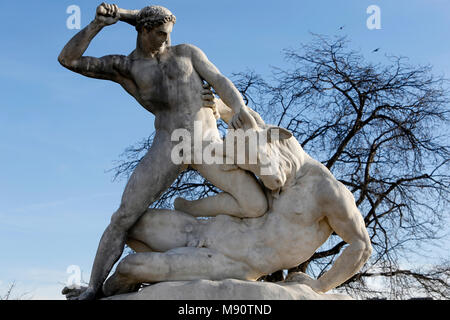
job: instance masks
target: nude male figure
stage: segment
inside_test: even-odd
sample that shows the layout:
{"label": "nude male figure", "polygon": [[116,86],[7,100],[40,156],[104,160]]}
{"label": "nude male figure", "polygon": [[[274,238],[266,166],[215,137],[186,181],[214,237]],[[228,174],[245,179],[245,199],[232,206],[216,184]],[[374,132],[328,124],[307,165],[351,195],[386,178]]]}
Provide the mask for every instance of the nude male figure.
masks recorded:
{"label": "nude male figure", "polygon": [[[188,213],[174,210],[149,209],[130,230],[127,244],[137,252],[127,256],[119,263],[115,273],[105,281],[103,292],[108,296],[135,291],[140,283],[202,279],[219,280],[230,278],[245,280],[253,280],[281,269],[290,269],[308,260],[329,237],[334,232],[348,244],[329,270],[316,280],[303,273],[293,273],[287,280],[308,285],[318,293],[323,293],[343,283],[357,272],[371,255],[372,247],[363,218],[356,205],[353,195],[343,184],[336,180],[325,166],[308,155],[288,130],[263,124],[262,119],[258,126],[255,121],[254,126],[260,133],[274,129],[280,130],[279,138],[267,144],[266,149],[278,150],[285,160],[279,162],[280,170],[274,170],[272,175],[258,175],[261,162],[251,168],[244,163],[238,166],[247,167],[267,185],[276,186],[273,182],[280,178],[282,189],[276,196],[269,193],[272,205],[268,212],[261,217],[240,219],[225,215],[211,215],[204,203],[193,202]],[[201,215],[202,211],[213,217],[207,220],[194,218]],[[258,152],[265,153],[269,151],[261,147]],[[214,198],[204,198],[210,205]]]}
{"label": "nude male figure", "polygon": [[[308,155],[288,130],[265,124],[256,112],[250,110],[254,117],[253,128],[257,133],[269,137],[268,131],[279,129],[279,136],[258,149],[258,162],[251,166],[246,163],[237,165],[234,170],[249,170],[261,179],[265,186],[270,186],[270,190],[281,188],[280,192],[268,193],[271,206],[267,213],[260,217],[239,219],[231,216],[210,214],[208,210],[215,198],[204,198],[202,202],[191,201],[187,211],[156,209],[149,209],[128,232],[127,244],[136,251],[120,261],[114,274],[104,282],[103,292],[108,296],[136,291],[142,283],[203,279],[220,280],[231,278],[245,280],[253,280],[281,269],[290,269],[308,260],[333,232],[340,236],[348,245],[327,272],[316,280],[303,273],[290,274],[287,280],[307,285],[317,292],[322,293],[338,286],[358,272],[373,252],[370,239],[352,193],[341,183],[337,181],[325,166]],[[264,164],[259,156],[281,157],[277,169],[270,174],[260,174]],[[230,122],[232,111],[219,100],[216,108],[223,120]],[[203,213],[211,217],[207,220],[195,218]],[[70,299],[77,293],[67,292],[66,297]]]}
{"label": "nude male figure", "polygon": [[[63,66],[73,71],[89,77],[114,81],[119,84],[147,110],[155,115],[155,128],[156,132],[153,144],[145,157],[141,161],[130,178],[124,191],[119,209],[115,212],[100,241],[92,270],[89,287],[78,296],[71,297],[77,299],[94,299],[101,294],[101,288],[112,267],[122,254],[128,231],[148,208],[171,184],[182,170],[190,165],[211,182],[225,192],[216,196],[218,206],[213,206],[209,209],[218,215],[225,202],[230,214],[240,217],[255,217],[263,215],[267,209],[267,202],[262,189],[255,178],[247,172],[240,170],[229,172],[223,171],[220,165],[207,165],[188,163],[176,164],[171,161],[171,151],[174,146],[170,136],[175,129],[184,128],[192,132],[195,121],[201,121],[203,129],[202,139],[206,143],[220,138],[212,108],[204,108],[202,99],[198,93],[202,91],[204,80],[212,86],[220,97],[235,113],[231,125],[240,129],[248,120],[249,115],[239,92],[228,79],[221,74],[200,49],[188,44],[169,46],[170,37],[175,21],[175,16],[165,8],[157,6],[150,6],[136,12],[137,47],[129,56],[117,55],[110,55],[99,58],[83,56],[93,38],[106,26],[116,23],[120,17],[118,6],[103,3],[98,7],[95,19],[69,41],[62,51],[58,59]],[[253,198],[253,202],[245,201]]]}

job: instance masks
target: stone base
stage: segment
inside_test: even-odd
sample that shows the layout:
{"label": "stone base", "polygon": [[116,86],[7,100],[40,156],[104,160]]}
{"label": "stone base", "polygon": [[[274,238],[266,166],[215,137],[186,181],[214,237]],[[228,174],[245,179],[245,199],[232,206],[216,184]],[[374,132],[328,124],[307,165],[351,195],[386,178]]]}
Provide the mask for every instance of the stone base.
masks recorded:
{"label": "stone base", "polygon": [[113,296],[103,299],[106,300],[353,300],[350,296],[339,294],[318,294],[306,285],[293,282],[282,282],[274,283],[247,281],[230,279],[219,281],[202,280],[188,281],[180,281],[162,282],[143,288],[138,292]]}

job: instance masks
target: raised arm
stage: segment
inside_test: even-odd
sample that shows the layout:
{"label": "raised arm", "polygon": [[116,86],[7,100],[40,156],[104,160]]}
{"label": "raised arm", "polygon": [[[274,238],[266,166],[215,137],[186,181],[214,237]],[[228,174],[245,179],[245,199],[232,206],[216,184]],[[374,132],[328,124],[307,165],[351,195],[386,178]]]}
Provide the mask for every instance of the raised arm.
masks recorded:
{"label": "raised arm", "polygon": [[[126,57],[119,55],[110,55],[99,58],[84,56],[83,55],[93,38],[106,26],[114,24],[120,19],[119,8],[115,5],[111,5],[103,3],[97,7],[95,19],[86,27],[74,36],[66,45],[58,57],[58,61],[65,67],[73,71],[84,75],[90,77],[101,79],[105,79],[119,82],[127,69],[126,64]],[[122,10],[123,14],[122,20],[130,23],[132,20],[132,15],[138,12]]]}

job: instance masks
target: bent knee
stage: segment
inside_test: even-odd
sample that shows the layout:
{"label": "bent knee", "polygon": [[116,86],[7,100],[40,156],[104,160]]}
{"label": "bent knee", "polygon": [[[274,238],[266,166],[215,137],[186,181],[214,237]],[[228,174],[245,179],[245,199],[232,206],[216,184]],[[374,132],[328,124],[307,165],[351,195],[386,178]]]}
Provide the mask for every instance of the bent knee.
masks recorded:
{"label": "bent knee", "polygon": [[141,262],[138,258],[136,254],[130,254],[121,260],[117,266],[116,271],[119,274],[123,276],[128,276],[134,273],[138,267],[139,268],[142,264]]}
{"label": "bent knee", "polygon": [[268,205],[266,197],[264,195],[263,199],[262,197],[258,197],[254,198],[250,197],[242,201],[243,202],[238,204],[240,205],[244,217],[254,218],[259,217],[265,214],[268,209]]}

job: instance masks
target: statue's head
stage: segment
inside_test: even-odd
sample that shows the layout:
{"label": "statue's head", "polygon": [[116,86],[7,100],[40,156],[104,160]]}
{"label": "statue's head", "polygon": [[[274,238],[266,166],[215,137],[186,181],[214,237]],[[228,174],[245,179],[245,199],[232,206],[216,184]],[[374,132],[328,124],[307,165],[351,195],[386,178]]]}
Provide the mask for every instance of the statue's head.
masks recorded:
{"label": "statue's head", "polygon": [[136,29],[138,32],[138,42],[141,49],[145,51],[152,51],[157,50],[162,47],[170,45],[170,34],[176,21],[176,18],[168,9],[161,6],[149,6],[140,10],[136,22]]}
{"label": "statue's head", "polygon": [[144,28],[150,30],[154,28],[170,22],[175,25],[176,18],[171,11],[164,7],[160,6],[147,6],[139,11],[137,18],[136,30],[139,32]]}

